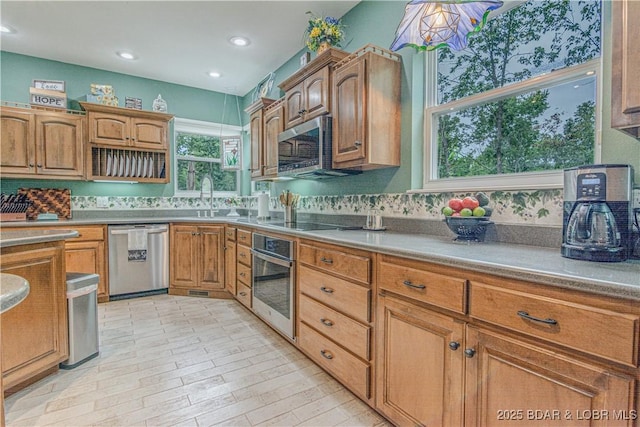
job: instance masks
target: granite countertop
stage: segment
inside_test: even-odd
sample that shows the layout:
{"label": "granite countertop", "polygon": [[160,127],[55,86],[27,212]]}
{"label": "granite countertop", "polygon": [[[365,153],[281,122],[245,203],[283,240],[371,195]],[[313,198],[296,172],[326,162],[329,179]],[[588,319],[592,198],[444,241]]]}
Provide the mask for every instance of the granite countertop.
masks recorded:
{"label": "granite countertop", "polygon": [[[238,218],[222,217],[204,218],[181,216],[161,217],[105,218],[84,219],[49,222],[29,222],[15,223],[16,226],[64,226],[99,224],[162,223],[175,222],[212,223],[232,223],[251,227],[258,230],[282,233],[355,248],[431,262],[447,266],[550,285],[563,288],[585,291],[609,296],[629,298],[640,301],[640,259],[615,263],[593,262],[568,259],[561,256],[559,248],[552,248],[491,242],[475,243],[456,242],[449,237],[393,232],[374,232],[362,230],[343,230],[301,231],[274,225],[275,221],[259,222],[242,217]],[[0,233],[3,239],[5,233]]]}
{"label": "granite countertop", "polygon": [[78,236],[78,232],[71,229],[65,230],[43,230],[31,229],[33,230],[15,231],[0,231],[0,248],[23,245],[26,244],[43,243],[53,241],[64,240]]}
{"label": "granite countertop", "polygon": [[14,307],[24,300],[28,296],[30,288],[28,281],[22,277],[12,274],[4,273],[0,273],[0,314]]}

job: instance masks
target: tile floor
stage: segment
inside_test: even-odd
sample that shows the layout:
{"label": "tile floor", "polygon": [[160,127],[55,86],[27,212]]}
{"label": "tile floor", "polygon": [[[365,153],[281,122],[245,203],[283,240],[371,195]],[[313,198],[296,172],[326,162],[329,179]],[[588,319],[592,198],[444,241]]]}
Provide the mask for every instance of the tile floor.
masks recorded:
{"label": "tile floor", "polygon": [[99,305],[100,341],[100,356],[72,370],[62,370],[5,399],[7,426],[39,426],[43,425],[76,426],[292,426],[390,426],[387,422],[234,300],[219,300],[164,295],[117,301]]}

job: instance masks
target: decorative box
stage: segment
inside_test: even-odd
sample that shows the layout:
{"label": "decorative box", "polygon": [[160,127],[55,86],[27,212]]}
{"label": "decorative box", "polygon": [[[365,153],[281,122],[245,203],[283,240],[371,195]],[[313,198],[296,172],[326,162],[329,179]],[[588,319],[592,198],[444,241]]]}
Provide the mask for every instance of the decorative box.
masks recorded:
{"label": "decorative box", "polygon": [[36,106],[52,108],[65,109],[67,108],[67,100],[66,93],[56,91],[41,89],[30,87],[30,103]]}

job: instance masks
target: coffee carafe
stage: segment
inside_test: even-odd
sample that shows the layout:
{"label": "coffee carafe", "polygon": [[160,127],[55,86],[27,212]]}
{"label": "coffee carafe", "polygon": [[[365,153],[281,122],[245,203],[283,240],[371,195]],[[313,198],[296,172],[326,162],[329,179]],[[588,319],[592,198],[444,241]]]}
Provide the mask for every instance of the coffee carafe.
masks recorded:
{"label": "coffee carafe", "polygon": [[633,169],[628,165],[588,165],[565,170],[564,179],[563,242],[561,252],[564,257],[584,260],[612,262],[625,260],[629,257],[631,249],[631,202]]}

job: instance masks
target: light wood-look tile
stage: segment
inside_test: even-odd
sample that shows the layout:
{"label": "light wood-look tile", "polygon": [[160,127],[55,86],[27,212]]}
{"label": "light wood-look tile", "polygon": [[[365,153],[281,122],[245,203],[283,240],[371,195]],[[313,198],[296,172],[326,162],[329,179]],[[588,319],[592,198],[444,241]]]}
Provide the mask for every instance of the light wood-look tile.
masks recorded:
{"label": "light wood-look tile", "polygon": [[72,370],[62,370],[6,398],[5,403],[7,426],[199,426],[389,426],[385,420],[238,303],[233,300],[216,300],[164,295],[148,297],[99,304],[100,355]]}

